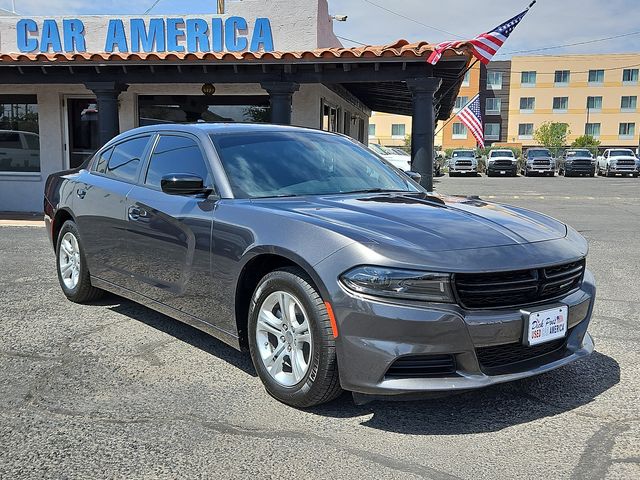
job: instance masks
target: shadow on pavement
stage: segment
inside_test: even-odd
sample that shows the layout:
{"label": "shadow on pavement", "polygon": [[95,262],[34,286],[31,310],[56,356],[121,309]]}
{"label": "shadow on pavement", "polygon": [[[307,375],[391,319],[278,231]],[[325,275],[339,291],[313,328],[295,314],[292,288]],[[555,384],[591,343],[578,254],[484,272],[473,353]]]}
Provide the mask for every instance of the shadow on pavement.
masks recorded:
{"label": "shadow on pavement", "polygon": [[340,418],[347,418],[373,414],[371,418],[363,422],[363,426],[390,432],[419,435],[450,435],[491,432],[566,412],[589,403],[620,381],[620,366],[612,357],[595,352],[590,357],[540,376],[478,390],[455,394],[439,394],[437,398],[407,401],[378,401],[362,406],[355,405],[349,393],[330,403],[310,410],[317,415]]}
{"label": "shadow on pavement", "polygon": [[104,306],[118,313],[156,329],[205,352],[223,360],[253,377],[257,376],[249,355],[233,348],[221,341],[193,327],[144,306],[112,294],[108,294],[105,298],[92,305]]}

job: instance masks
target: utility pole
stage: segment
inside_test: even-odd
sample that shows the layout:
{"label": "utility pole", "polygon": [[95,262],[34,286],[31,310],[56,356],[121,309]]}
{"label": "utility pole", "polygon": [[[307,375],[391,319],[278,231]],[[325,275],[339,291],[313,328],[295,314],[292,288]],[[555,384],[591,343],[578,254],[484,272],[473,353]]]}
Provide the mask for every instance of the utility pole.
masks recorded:
{"label": "utility pole", "polygon": [[225,12],[225,0],[218,0],[217,5],[218,3],[217,12],[219,14],[224,14]]}

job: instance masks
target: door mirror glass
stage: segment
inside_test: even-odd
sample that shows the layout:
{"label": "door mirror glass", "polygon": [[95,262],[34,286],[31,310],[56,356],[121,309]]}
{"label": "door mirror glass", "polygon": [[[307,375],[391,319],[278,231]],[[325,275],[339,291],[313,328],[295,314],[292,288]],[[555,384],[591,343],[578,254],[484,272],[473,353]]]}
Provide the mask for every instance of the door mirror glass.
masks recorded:
{"label": "door mirror glass", "polygon": [[204,179],[196,175],[176,173],[174,174],[164,175],[161,180],[161,188],[163,192],[172,195],[190,195],[207,193],[211,190],[204,187]]}

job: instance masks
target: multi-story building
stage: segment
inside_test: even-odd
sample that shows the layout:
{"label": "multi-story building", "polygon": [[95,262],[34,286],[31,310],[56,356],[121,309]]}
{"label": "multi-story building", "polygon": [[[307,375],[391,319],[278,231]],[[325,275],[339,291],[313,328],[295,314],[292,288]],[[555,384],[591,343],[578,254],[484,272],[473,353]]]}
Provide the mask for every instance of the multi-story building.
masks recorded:
{"label": "multi-story building", "polygon": [[[442,137],[442,149],[455,148],[475,148],[477,143],[475,138],[465,125],[457,118],[454,118],[442,128],[438,127],[436,131],[441,131]],[[480,87],[480,63],[477,63],[474,67],[469,70],[465,76],[452,115],[454,115],[470,101],[473,97],[479,93]]]}
{"label": "multi-story building", "polygon": [[640,111],[638,107],[640,54],[610,54],[605,55],[520,56],[512,58],[507,141],[521,143],[524,147],[536,145],[533,132],[544,122],[549,121],[567,124],[570,131],[568,138],[569,145],[575,138],[587,133],[600,140],[602,147],[638,147],[638,137],[640,125]]}
{"label": "multi-story building", "polygon": [[[398,115],[379,112],[373,112],[369,120],[369,143],[374,143],[389,147],[403,147],[407,146],[407,138],[411,137],[412,118],[409,116]],[[436,147],[442,147],[442,131],[436,135],[435,142]]]}
{"label": "multi-story building", "polygon": [[481,110],[484,126],[484,138],[486,146],[490,146],[494,143],[499,142],[503,143],[508,141],[509,105],[511,77],[510,73],[511,69],[511,61],[494,61],[486,66],[482,65],[480,69],[479,87],[480,93]]}

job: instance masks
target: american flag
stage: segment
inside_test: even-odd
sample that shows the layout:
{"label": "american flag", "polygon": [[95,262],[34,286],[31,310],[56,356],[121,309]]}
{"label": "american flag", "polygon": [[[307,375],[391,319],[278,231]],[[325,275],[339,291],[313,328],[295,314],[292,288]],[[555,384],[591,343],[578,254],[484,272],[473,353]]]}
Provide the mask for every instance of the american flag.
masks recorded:
{"label": "american flag", "polygon": [[472,100],[457,113],[457,115],[460,119],[467,127],[471,132],[480,146],[484,149],[484,143],[483,126],[480,105],[480,96],[478,93]]}
{"label": "american flag", "polygon": [[537,1],[533,1],[526,10],[488,32],[479,35],[473,39],[468,41],[448,41],[437,44],[432,54],[428,57],[427,62],[434,65],[439,61],[444,51],[450,48],[458,48],[465,44],[470,44],[472,48],[472,53],[478,60],[484,64],[488,64],[529,10]]}

